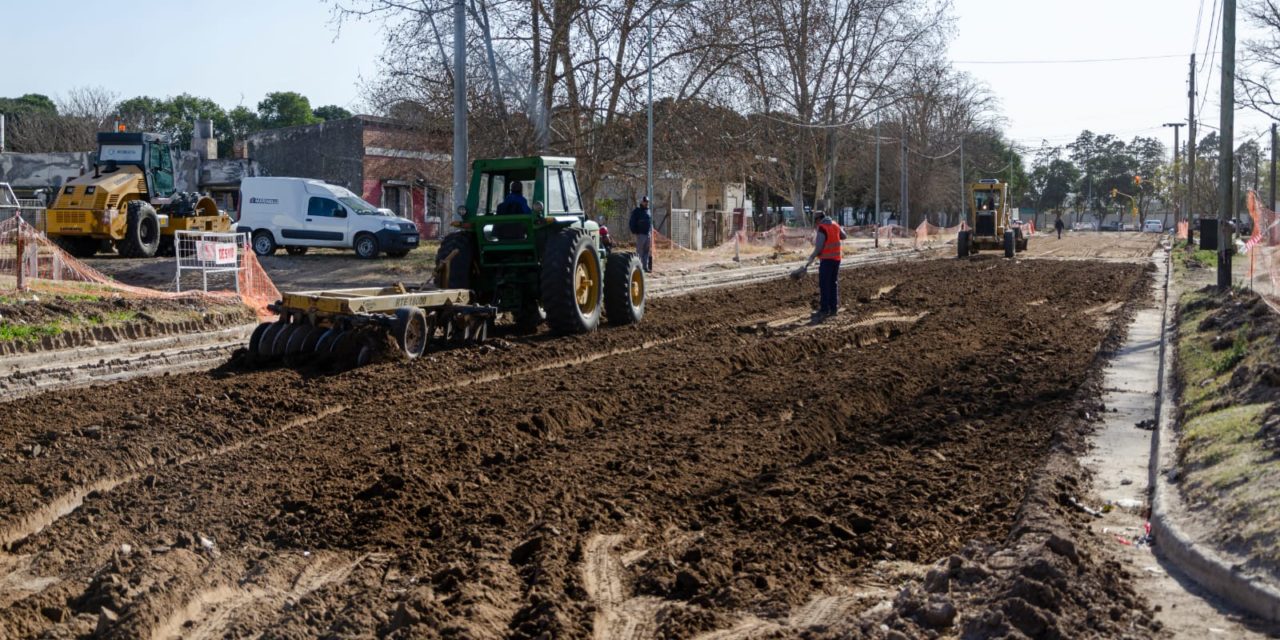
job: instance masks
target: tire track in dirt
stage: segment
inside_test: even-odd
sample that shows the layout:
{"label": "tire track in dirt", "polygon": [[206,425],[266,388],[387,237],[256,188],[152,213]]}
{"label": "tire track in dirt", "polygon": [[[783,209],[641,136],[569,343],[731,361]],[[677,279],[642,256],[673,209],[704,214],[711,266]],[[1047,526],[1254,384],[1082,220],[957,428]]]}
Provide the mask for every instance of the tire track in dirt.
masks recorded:
{"label": "tire track in dirt", "polygon": [[282,562],[280,566],[273,566],[246,574],[234,583],[224,583],[201,589],[162,616],[159,622],[148,629],[120,629],[138,637],[148,637],[154,640],[169,640],[175,638],[190,640],[212,640],[230,635],[236,622],[249,617],[249,610],[276,612],[318,590],[342,583],[372,555],[367,553],[351,558],[349,554],[321,552],[302,562]]}
{"label": "tire track in dirt", "polygon": [[153,459],[135,461],[137,470],[130,473],[102,478],[89,484],[76,487],[21,517],[15,522],[0,530],[0,548],[11,551],[15,545],[32,536],[79,508],[90,494],[104,494],[123,484],[137,481],[149,471],[154,470],[162,464],[168,467],[181,467],[237,451],[259,439],[271,437],[321,420],[346,409],[346,405],[332,405],[311,415],[295,419],[253,438],[237,441],[209,451],[162,463]]}

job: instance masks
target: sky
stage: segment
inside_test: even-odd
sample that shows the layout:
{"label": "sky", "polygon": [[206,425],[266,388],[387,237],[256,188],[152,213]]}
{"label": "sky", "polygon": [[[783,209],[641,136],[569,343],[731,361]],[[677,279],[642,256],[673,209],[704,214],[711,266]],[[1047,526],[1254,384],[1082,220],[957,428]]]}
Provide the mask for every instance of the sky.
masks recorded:
{"label": "sky", "polygon": [[[226,108],[255,105],[270,91],[292,90],[308,96],[313,106],[335,104],[360,112],[362,79],[375,78],[383,42],[378,22],[347,22],[338,27],[331,15],[331,5],[321,0],[222,0],[212,3],[189,0],[119,0],[106,9],[91,9],[85,0],[0,0],[0,13],[5,19],[5,48],[11,52],[38,52],[0,73],[0,97],[32,92],[55,96],[79,86],[104,86],[124,99],[140,95],[163,97],[185,92],[211,98]],[[1186,80],[1189,54],[1194,49],[1203,57],[1210,34],[1221,29],[1209,23],[1216,0],[954,0],[956,31],[948,53],[956,66],[989,86],[1007,123],[1007,134],[1022,145],[1064,144],[1084,129],[1117,134],[1127,140],[1136,135],[1158,136],[1172,147],[1172,130],[1159,125],[1187,119]],[[1214,56],[1213,78],[1199,77],[1201,90],[1209,89],[1199,120],[1215,127],[1218,123],[1218,57]],[[1067,64],[980,64],[976,62],[1150,57],[1171,56],[1157,59]],[[1236,127],[1238,142],[1267,126],[1265,118],[1241,110]],[[88,47],[67,46],[69,38],[87,37]],[[140,24],[148,30],[128,38]],[[1194,42],[1200,12],[1200,38]]]}
{"label": "sky", "polygon": [[[356,111],[364,102],[360,94],[361,78],[374,79],[382,44],[378,23],[345,22],[340,31],[331,16],[331,4],[316,0],[220,0],[214,3],[195,0],[120,0],[105,4],[79,0],[0,0],[5,47],[14,62],[14,52],[40,52],[23,57],[23,64],[7,64],[0,76],[0,96],[13,97],[27,93],[62,94],[74,87],[103,86],[125,99],[141,95],[164,97],[185,93],[209,98],[228,109],[242,104],[253,109],[268,92],[294,90],[308,97],[313,107],[334,104]],[[85,37],[85,47],[74,46],[72,39]]]}
{"label": "sky", "polygon": [[[1187,82],[1190,55],[1195,48],[1199,69],[1212,32],[1220,35],[1221,25],[1210,25],[1213,0],[953,0],[958,29],[948,52],[955,68],[970,74],[990,87],[1007,122],[1006,134],[1021,145],[1038,146],[1043,138],[1054,146],[1072,141],[1083,129],[1115,134],[1127,141],[1136,135],[1157,136],[1172,150],[1173,130],[1160,125],[1188,120]],[[1216,127],[1219,123],[1220,58],[1215,54],[1211,79],[1207,63],[1198,79],[1197,107],[1205,101],[1197,121]],[[1266,117],[1245,111],[1236,112],[1236,141],[1242,142],[1269,125]],[[984,61],[1073,60],[1151,57],[1175,56],[1157,59],[1088,63],[1038,64],[975,64]],[[1240,41],[1247,34],[1242,11],[1237,20]],[[1203,7],[1199,38],[1196,42],[1197,17]],[[1198,136],[1212,131],[1202,126]],[[1237,61],[1242,47],[1237,42]],[[1188,129],[1180,129],[1184,140]]]}

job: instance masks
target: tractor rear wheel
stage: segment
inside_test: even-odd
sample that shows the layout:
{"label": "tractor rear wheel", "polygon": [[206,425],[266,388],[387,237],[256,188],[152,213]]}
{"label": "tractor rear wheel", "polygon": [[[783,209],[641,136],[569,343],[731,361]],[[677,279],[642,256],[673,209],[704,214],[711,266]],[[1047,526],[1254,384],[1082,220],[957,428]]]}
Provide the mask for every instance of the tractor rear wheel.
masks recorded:
{"label": "tractor rear wheel", "polygon": [[151,205],[141,200],[133,200],[128,203],[127,212],[125,238],[117,244],[117,249],[122,256],[134,258],[149,258],[155,256],[159,246],[161,237],[158,215]]}
{"label": "tractor rear wheel", "polygon": [[959,231],[957,239],[957,258],[964,258],[969,255],[970,233],[969,231]]}
{"label": "tractor rear wheel", "polygon": [[464,231],[458,231],[445,236],[442,240],[436,256],[436,262],[437,266],[448,260],[447,276],[444,282],[435,282],[440,288],[451,289],[469,289],[471,284],[471,278],[474,267],[473,255],[474,251],[474,239],[471,233]]}
{"label": "tractor rear wheel", "polygon": [[605,313],[610,323],[618,326],[638,323],[644,315],[646,295],[646,284],[643,270],[638,256],[630,252],[619,252],[609,255],[606,264],[604,293]]}
{"label": "tractor rear wheel", "polygon": [[579,228],[569,228],[563,230],[548,240],[541,270],[541,302],[546,312],[548,325],[555,332],[565,334],[586,333],[598,328],[602,310],[601,297],[602,284],[600,260],[589,231]]}
{"label": "tractor rear wheel", "polygon": [[1004,254],[1006,258],[1014,258],[1016,251],[1016,240],[1014,232],[1011,230],[1006,230],[1004,234],[1003,243]]}

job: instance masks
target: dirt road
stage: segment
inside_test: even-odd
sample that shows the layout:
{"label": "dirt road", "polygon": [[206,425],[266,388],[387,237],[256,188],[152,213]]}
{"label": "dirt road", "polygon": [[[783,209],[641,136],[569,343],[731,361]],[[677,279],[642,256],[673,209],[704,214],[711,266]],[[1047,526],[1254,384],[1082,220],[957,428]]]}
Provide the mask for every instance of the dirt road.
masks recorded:
{"label": "dirt road", "polygon": [[[186,637],[355,635],[501,637],[750,637],[818,630],[856,632],[870,604],[892,597],[898,585],[975,540],[1005,540],[1075,398],[1120,310],[1145,279],[1140,265],[980,259],[869,267],[846,275],[841,290],[850,311],[818,326],[808,322],[816,287],[780,280],[653,301],[644,325],[573,338],[532,337],[328,376],[280,369],[184,374],[101,387],[84,396],[43,395],[0,408],[10,423],[0,434],[0,636]],[[996,625],[1118,632],[1142,617],[1132,596],[1117,577],[1105,591],[1070,595],[1112,616],[1076,620],[1024,599]],[[1034,300],[1009,297],[1010,290],[1035,291]]]}
{"label": "dirt road", "polygon": [[1059,240],[1051,228],[1046,232],[1039,232],[1028,244],[1027,257],[1043,258],[1096,259],[1133,259],[1146,258],[1166,236],[1162,234],[1133,232],[1110,232],[1066,231]]}

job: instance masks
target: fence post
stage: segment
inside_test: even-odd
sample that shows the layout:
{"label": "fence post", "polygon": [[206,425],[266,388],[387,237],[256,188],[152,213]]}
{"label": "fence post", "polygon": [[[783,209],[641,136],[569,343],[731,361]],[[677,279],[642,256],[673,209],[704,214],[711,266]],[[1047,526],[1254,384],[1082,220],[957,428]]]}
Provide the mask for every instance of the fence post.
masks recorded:
{"label": "fence post", "polygon": [[18,291],[26,291],[24,279],[24,241],[21,223],[17,224],[16,241],[16,286]]}

